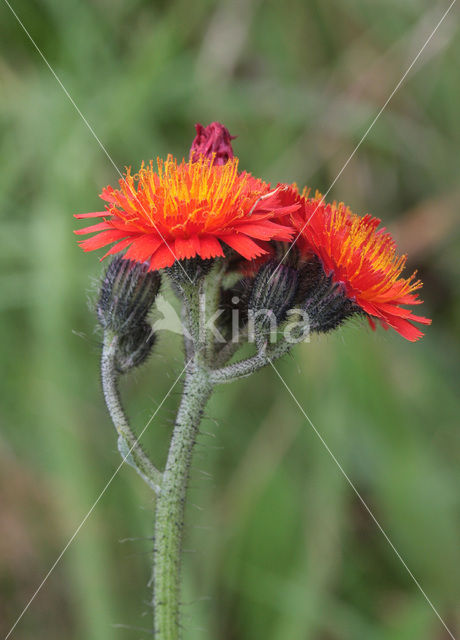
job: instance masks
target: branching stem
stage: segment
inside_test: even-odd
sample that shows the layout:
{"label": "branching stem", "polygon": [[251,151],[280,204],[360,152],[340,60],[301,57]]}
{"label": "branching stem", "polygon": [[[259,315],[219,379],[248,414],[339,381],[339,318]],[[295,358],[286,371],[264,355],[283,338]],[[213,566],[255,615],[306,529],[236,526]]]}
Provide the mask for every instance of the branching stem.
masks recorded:
{"label": "branching stem", "polygon": [[[216,311],[225,265],[215,266],[208,278],[201,277],[191,284],[178,278],[177,274],[171,273],[175,283],[175,290],[182,302],[182,315],[184,326],[187,365],[183,392],[176,419],[164,472],[159,472],[142,449],[125,416],[118,391],[118,378],[117,359],[118,337],[106,330],[102,354],[102,381],[105,399],[119,438],[120,453],[156,493],[154,545],[154,563],[152,575],[153,593],[154,635],[157,640],[181,640],[180,607],[180,587],[181,559],[186,497],[193,451],[203,412],[215,385],[225,383],[248,376],[288,352],[292,344],[283,339],[273,345],[268,344],[264,336],[258,336],[257,353],[252,357],[224,366],[241,344],[240,340],[228,344],[218,351],[213,331],[208,325]],[[245,327],[239,336],[245,341],[247,334]]]}
{"label": "branching stem", "polygon": [[279,358],[287,353],[293,345],[285,341],[281,341],[269,349],[266,344],[259,350],[257,354],[251,357],[215,370],[211,371],[211,381],[216,384],[228,383],[249,376],[270,363],[270,362]]}

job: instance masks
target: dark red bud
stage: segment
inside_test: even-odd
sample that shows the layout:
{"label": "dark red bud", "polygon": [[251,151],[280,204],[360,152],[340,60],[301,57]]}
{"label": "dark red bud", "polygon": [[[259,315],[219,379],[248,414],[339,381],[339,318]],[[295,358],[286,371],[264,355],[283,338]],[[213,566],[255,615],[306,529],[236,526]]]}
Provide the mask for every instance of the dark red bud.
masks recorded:
{"label": "dark red bud", "polygon": [[195,163],[201,155],[213,161],[213,165],[224,165],[234,157],[231,141],[236,136],[231,136],[227,128],[218,122],[214,122],[205,127],[198,123],[195,126],[197,134],[192,144],[190,151],[190,160]]}

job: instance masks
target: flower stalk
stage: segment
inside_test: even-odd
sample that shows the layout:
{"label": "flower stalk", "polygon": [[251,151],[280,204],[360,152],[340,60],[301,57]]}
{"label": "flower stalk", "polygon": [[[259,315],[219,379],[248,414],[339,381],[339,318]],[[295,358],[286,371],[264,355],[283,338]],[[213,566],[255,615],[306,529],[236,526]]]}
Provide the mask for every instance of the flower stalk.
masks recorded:
{"label": "flower stalk", "polygon": [[162,474],[153,464],[143,450],[129,424],[121,402],[118,386],[120,374],[116,365],[118,337],[107,330],[104,336],[101,361],[101,376],[104,398],[112,420],[118,434],[118,448],[123,459],[134,468],[137,472],[156,494],[159,494],[162,482]]}
{"label": "flower stalk", "polygon": [[156,503],[154,545],[154,564],[152,576],[153,590],[154,634],[159,640],[178,640],[180,636],[180,587],[181,557],[187,489],[194,447],[204,409],[213,391],[215,385],[230,382],[249,375],[285,354],[292,345],[283,340],[268,349],[266,344],[254,357],[217,369],[213,368],[214,336],[206,330],[206,322],[219,305],[214,291],[220,286],[224,272],[222,268],[211,273],[193,285],[183,284],[184,317],[188,320],[184,328],[190,337],[187,355],[191,355],[186,367],[186,375],[182,397],[178,411],[159,494]]}

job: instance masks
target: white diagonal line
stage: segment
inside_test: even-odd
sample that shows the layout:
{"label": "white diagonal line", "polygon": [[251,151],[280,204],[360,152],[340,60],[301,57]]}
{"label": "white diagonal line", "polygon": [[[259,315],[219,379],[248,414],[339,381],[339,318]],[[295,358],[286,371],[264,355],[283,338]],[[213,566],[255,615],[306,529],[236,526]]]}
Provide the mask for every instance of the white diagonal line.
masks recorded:
{"label": "white diagonal line", "polygon": [[8,640],[14,630],[52,573],[62,558],[65,553],[76,537],[113,481],[136,445],[137,445],[144,433],[157,414],[191,361],[190,359],[181,371],[159,405],[142,430],[132,446],[124,457],[119,465],[106,484],[89,510],[82,520],[73,534],[64,547],[51,567],[34,593],[13,625],[3,640]]}
{"label": "white diagonal line", "polygon": [[381,525],[338,460],[332,451],[297,399],[292,391],[271,360],[267,359],[286,389],[306,419],[325,448],[356,495],[384,537],[399,560],[402,564],[425,599],[451,638],[457,640],[440,615],[430,599],[422,587]]}
{"label": "white diagonal line", "polygon": [[333,181],[325,193],[322,197],[314,210],[286,251],[275,270],[270,277],[268,283],[272,279],[282,263],[290,252],[305,229],[317,211],[348,165],[375,124],[395,94],[398,90],[413,67],[435,34],[457,0],[453,0],[438,22],[421,48],[381,108],[368,127],[358,143]]}
{"label": "white diagonal line", "polygon": [[[123,175],[88,121],[81,111],[44,55],[15,11],[8,0],[4,1],[44,62],[58,83],[73,106],[113,166],[125,184],[129,189],[132,194],[132,191]],[[153,220],[150,220],[164,243],[180,266],[184,273],[193,285],[193,282],[189,275],[188,275],[181,262],[176,256],[174,252],[160,231],[155,224]],[[135,199],[145,213],[148,213],[135,194],[133,193]]]}

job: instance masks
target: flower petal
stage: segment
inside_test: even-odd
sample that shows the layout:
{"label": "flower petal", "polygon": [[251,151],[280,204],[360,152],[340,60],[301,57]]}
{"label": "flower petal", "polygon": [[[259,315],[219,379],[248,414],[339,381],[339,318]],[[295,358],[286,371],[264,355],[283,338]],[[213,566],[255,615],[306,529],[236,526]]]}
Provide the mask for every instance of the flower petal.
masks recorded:
{"label": "flower petal", "polygon": [[263,254],[267,253],[266,250],[262,249],[258,244],[248,237],[243,234],[236,233],[231,235],[221,235],[220,239],[236,251],[246,259],[250,260]]}
{"label": "flower petal", "polygon": [[120,240],[126,236],[124,232],[112,230],[107,230],[109,231],[104,231],[90,238],[78,242],[80,246],[84,251],[91,251],[102,247],[116,240]]}
{"label": "flower petal", "polygon": [[82,214],[74,214],[74,217],[78,219],[93,218],[107,216],[111,216],[110,212],[106,211],[94,212],[93,212]]}
{"label": "flower petal", "polygon": [[208,259],[214,257],[224,257],[224,252],[220,243],[218,239],[213,236],[209,235],[210,236],[200,236],[200,250],[199,255],[204,259]]}
{"label": "flower petal", "polygon": [[176,259],[174,253],[171,251],[175,248],[167,246],[162,242],[161,246],[155,251],[150,260],[150,270],[156,270],[171,266],[173,265]]}
{"label": "flower petal", "polygon": [[132,243],[125,255],[124,258],[143,263],[152,256],[161,244],[161,239],[157,236],[151,235],[143,235],[132,239]]}
{"label": "flower petal", "polygon": [[89,233],[96,232],[108,229],[112,229],[113,228],[110,224],[105,221],[94,225],[91,225],[82,229],[74,230],[74,234],[79,235],[83,235]]}
{"label": "flower petal", "polygon": [[128,238],[118,242],[109,249],[100,260],[100,261],[104,260],[107,257],[111,255],[116,255],[114,254],[118,253],[124,249],[131,244],[132,240],[132,238]]}

